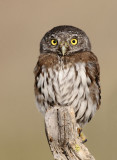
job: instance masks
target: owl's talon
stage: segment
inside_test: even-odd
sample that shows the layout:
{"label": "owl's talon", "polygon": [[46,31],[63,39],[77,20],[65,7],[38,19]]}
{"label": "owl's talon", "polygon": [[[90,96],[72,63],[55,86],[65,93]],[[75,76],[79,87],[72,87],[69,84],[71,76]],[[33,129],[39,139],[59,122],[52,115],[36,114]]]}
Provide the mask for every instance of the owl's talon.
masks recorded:
{"label": "owl's talon", "polygon": [[83,145],[85,142],[87,142],[87,138],[86,137],[82,131],[82,129],[80,128],[78,128],[78,132],[79,136],[82,140]]}
{"label": "owl's talon", "polygon": [[82,130],[81,128],[80,128],[77,129],[79,136],[80,138]]}
{"label": "owl's talon", "polygon": [[87,142],[87,139],[86,139],[82,141],[83,144]]}

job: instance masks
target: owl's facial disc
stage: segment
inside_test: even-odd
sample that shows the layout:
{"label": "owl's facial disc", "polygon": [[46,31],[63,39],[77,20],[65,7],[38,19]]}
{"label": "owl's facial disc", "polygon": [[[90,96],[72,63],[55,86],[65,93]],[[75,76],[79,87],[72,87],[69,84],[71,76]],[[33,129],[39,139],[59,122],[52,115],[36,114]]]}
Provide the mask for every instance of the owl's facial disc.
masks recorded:
{"label": "owl's facial disc", "polygon": [[40,45],[40,53],[52,53],[57,54],[61,56],[67,56],[76,53],[81,53],[83,51],[91,51],[91,45],[89,40],[87,36],[84,31],[80,30],[81,29],[71,26],[59,26],[57,27],[56,27],[47,32],[42,39]]}

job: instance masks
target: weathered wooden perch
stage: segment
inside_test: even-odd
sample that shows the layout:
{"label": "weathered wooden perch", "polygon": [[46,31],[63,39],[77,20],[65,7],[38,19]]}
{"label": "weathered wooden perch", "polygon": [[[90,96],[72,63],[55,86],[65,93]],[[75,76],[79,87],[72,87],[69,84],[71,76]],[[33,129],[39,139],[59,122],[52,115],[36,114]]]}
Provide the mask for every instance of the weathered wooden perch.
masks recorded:
{"label": "weathered wooden perch", "polygon": [[47,111],[47,112],[45,116],[45,124],[47,137],[50,148],[53,154],[55,160],[95,160],[93,156],[91,155],[86,147],[82,142],[81,138],[78,136],[75,118],[74,112],[72,108],[68,107],[64,108],[66,107],[55,107]]}

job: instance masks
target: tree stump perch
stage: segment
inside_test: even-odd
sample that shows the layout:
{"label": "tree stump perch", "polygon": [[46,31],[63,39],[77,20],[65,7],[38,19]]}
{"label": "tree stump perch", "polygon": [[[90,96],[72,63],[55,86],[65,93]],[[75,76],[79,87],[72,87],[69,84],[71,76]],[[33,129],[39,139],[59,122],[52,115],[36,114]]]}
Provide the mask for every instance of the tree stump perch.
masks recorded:
{"label": "tree stump perch", "polygon": [[84,144],[82,144],[82,141],[78,134],[77,129],[78,125],[76,125],[76,123],[74,111],[71,107],[59,107],[55,106],[46,112],[45,117],[45,125],[46,133],[49,145],[55,160],[95,160],[95,159],[88,150]]}

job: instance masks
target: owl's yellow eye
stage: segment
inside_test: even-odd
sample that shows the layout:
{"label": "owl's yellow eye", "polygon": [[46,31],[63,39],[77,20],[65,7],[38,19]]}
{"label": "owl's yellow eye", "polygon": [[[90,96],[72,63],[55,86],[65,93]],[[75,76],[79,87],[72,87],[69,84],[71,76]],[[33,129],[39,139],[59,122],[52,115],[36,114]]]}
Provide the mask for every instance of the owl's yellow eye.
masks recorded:
{"label": "owl's yellow eye", "polygon": [[71,44],[74,45],[76,45],[78,42],[78,40],[74,38],[74,39],[71,40]]}
{"label": "owl's yellow eye", "polygon": [[58,42],[57,41],[56,39],[52,39],[51,42],[52,45],[55,46],[56,46]]}

